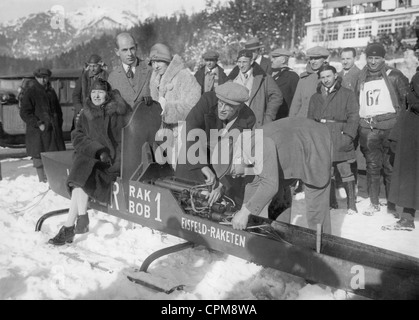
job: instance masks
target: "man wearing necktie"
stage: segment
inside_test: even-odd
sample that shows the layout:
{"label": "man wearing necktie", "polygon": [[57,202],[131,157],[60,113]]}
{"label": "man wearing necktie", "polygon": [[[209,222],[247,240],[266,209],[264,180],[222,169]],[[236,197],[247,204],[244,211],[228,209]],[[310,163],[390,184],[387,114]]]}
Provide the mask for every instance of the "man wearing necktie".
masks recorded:
{"label": "man wearing necktie", "polygon": [[219,54],[214,51],[207,51],[202,57],[206,64],[195,73],[195,77],[200,85],[202,90],[201,89],[201,94],[206,92],[213,91],[217,86],[221,85],[227,81],[227,76],[225,73],[223,68],[218,65]]}
{"label": "man wearing necktie", "polygon": [[116,42],[117,48],[114,49],[116,54],[119,58],[120,64],[110,73],[108,81],[113,89],[118,89],[125,101],[135,110],[138,105],[143,102],[150,106],[153,101],[150,94],[150,85],[151,69],[146,62],[137,57],[137,50],[138,46],[133,37],[128,33],[119,33],[116,38]]}

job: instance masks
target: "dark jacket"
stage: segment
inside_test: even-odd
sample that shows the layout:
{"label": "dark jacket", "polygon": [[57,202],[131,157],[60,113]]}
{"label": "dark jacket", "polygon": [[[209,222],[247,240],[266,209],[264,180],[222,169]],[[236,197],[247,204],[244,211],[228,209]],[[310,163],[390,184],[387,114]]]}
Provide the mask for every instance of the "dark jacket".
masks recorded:
{"label": "dark jacket", "polygon": [[269,75],[272,75],[271,63],[270,59],[263,57],[262,56],[261,63],[259,65],[264,72]]}
{"label": "dark jacket", "polygon": [[103,70],[95,76],[91,77],[89,75],[89,70],[83,70],[81,75],[79,79],[77,80],[75,89],[74,89],[72,97],[72,101],[75,109],[75,117],[83,107],[83,103],[85,102],[89,95],[90,91],[90,87],[93,82],[99,78],[106,80],[108,79],[108,75],[107,71]]}
{"label": "dark jacket", "polygon": [[[205,66],[201,68],[195,73],[195,77],[197,81],[201,87],[201,94],[204,94],[205,86],[205,78],[206,66]],[[218,71],[218,85],[221,85],[228,81],[227,75],[225,73],[223,68],[217,65]],[[213,87],[212,92],[214,89]]]}
{"label": "dark jacket", "polygon": [[[355,150],[353,142],[357,134],[359,123],[359,106],[355,94],[352,90],[342,87],[340,78],[339,77],[333,90],[327,97],[322,94],[322,85],[320,84],[316,93],[312,97],[310,101],[307,118],[319,121],[320,119],[331,120],[346,121],[346,123],[334,122],[327,122],[323,124],[329,129],[333,144],[333,161],[336,162],[348,160],[356,158]],[[346,138],[347,134],[351,139]]]}
{"label": "dark jacket", "polygon": [[[62,129],[63,119],[63,113],[57,96],[53,88],[49,84],[46,89],[35,80],[22,97],[21,104],[20,115],[22,119],[26,124],[26,147],[28,156],[35,158],[41,158],[40,152],[59,151],[65,150],[65,146]],[[46,129],[42,132],[39,128],[40,124],[44,124]]]}
{"label": "dark jacket", "polygon": [[[406,100],[407,96],[410,91],[409,82],[406,76],[400,71],[387,66],[385,66],[385,71],[389,72],[388,78],[390,86],[393,88],[389,88],[390,92],[394,92],[394,95],[391,95],[393,100],[393,106],[396,112],[396,115],[384,115],[383,117],[377,116],[375,120],[374,128],[381,129],[392,129],[397,121],[397,118],[401,111],[406,110]],[[382,79],[382,75],[380,72],[372,74],[368,71],[366,66],[362,71],[358,80],[356,87],[356,91],[357,97],[359,97],[361,90],[362,85],[366,82]],[[365,128],[369,128],[369,125],[365,121],[361,119],[359,125]],[[366,73],[366,78],[364,81],[362,78],[362,73]]]}
{"label": "dark jacket", "polygon": [[279,70],[277,74],[273,74],[273,78],[281,91],[283,96],[283,102],[280,107],[276,117],[277,120],[288,116],[290,107],[300,78],[299,78],[298,74],[293,71],[289,67],[284,67]]}
{"label": "dark jacket", "polygon": [[[194,129],[200,129],[205,131],[207,139],[207,144],[201,148],[207,149],[211,135],[211,130],[214,129],[221,130],[223,127],[223,122],[218,117],[218,99],[214,92],[208,92],[203,94],[195,107],[191,110],[186,119],[186,130],[187,134]],[[203,176],[200,169],[206,166],[211,167],[209,155],[210,155],[209,150],[206,155],[208,155],[207,164],[194,164],[188,163],[185,165],[178,165],[176,171],[177,176],[185,179],[203,182]],[[242,104],[237,119],[230,129],[230,130],[237,129],[241,132],[245,129],[252,129],[255,123],[255,115],[246,104]],[[186,148],[187,152],[196,142],[194,141],[187,141]]]}
{"label": "dark jacket", "polygon": [[411,208],[419,210],[419,189],[418,185],[419,179],[419,74],[417,73],[412,79],[411,85],[413,89],[408,95],[407,100],[409,111],[401,111],[398,121],[391,133],[389,139],[396,142],[397,146],[395,152],[395,158],[388,200],[403,208]]}
{"label": "dark jacket", "polygon": [[[250,99],[248,102],[249,107],[254,113],[256,117],[256,122],[255,127],[258,128],[270,122],[275,121],[278,110],[283,101],[283,97],[281,91],[271,76],[266,74],[257,63],[253,63],[253,72],[254,80],[252,89],[250,93]],[[234,81],[237,77],[239,75],[240,69],[236,66],[231,72],[228,77],[230,80]]]}
{"label": "dark jacket", "polygon": [[[67,181],[69,187],[81,187],[90,196],[98,201],[107,203],[110,199],[110,194],[113,182],[120,173],[121,167],[121,143],[122,129],[128,122],[131,111],[130,106],[123,100],[118,91],[111,92],[110,99],[104,105],[99,107],[94,105],[88,97],[75,130],[72,133],[72,141],[75,149],[73,165]],[[104,165],[99,159],[100,154],[105,151],[109,153],[111,160],[111,166]]]}

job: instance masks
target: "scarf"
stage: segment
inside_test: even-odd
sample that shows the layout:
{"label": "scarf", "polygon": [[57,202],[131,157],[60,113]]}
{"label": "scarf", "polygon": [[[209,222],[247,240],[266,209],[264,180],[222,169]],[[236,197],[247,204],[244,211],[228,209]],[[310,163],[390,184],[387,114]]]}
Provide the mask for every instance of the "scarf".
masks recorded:
{"label": "scarf", "polygon": [[361,92],[368,76],[378,77],[381,75],[384,80],[387,87],[390,93],[390,94],[392,101],[393,106],[398,114],[398,109],[400,109],[400,104],[397,98],[397,95],[394,88],[389,79],[387,73],[388,70],[392,69],[386,65],[384,61],[383,64],[377,70],[373,70],[367,65],[361,72],[359,78],[359,92]]}

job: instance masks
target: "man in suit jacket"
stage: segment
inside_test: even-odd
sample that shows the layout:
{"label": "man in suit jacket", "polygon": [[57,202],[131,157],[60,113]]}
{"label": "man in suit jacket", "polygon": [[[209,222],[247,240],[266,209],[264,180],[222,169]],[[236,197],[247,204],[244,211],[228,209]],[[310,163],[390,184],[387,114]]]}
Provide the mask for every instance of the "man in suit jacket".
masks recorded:
{"label": "man in suit jacket", "polygon": [[272,76],[282,93],[283,97],[283,102],[279,108],[276,118],[277,120],[288,116],[290,107],[294,96],[299,79],[298,74],[288,67],[289,57],[293,55],[290,51],[283,49],[277,49],[271,52],[272,71]]}
{"label": "man in suit jacket", "polygon": [[110,74],[108,80],[112,87],[112,89],[118,89],[125,101],[135,110],[136,105],[144,101],[149,105],[152,103],[152,99],[150,95],[150,87],[151,67],[144,61],[137,57],[137,45],[133,37],[128,33],[119,33],[116,38],[116,43],[115,54],[119,57],[121,64],[116,67]]}
{"label": "man in suit jacket", "polygon": [[211,51],[207,51],[202,57],[206,64],[195,73],[195,77],[200,85],[201,87],[201,94],[206,92],[213,91],[217,86],[221,85],[227,81],[227,76],[224,71],[224,69],[217,64],[219,56],[218,52]]}
{"label": "man in suit jacket", "polygon": [[245,45],[245,49],[252,52],[253,54],[253,59],[262,69],[266,74],[271,75],[272,75],[271,64],[270,60],[264,57],[263,58],[262,48],[264,48],[264,45],[260,43],[259,39],[257,38],[252,38],[247,41]]}

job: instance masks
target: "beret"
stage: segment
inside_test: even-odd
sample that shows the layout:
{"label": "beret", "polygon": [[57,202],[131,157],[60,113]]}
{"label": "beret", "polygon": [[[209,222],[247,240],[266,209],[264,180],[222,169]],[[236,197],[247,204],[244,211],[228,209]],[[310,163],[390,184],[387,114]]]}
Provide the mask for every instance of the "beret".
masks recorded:
{"label": "beret", "polygon": [[330,53],[326,48],[319,46],[318,46],[308,49],[306,55],[309,57],[327,57],[331,54]]}
{"label": "beret", "polygon": [[201,57],[205,60],[218,60],[219,56],[219,54],[217,52],[213,51],[209,51],[207,52]]}
{"label": "beret", "polygon": [[242,57],[246,57],[252,59],[253,57],[253,53],[249,50],[244,49],[244,50],[239,51],[237,60],[238,59]]}
{"label": "beret", "polygon": [[245,49],[250,50],[252,50],[264,47],[265,46],[261,44],[259,39],[257,38],[250,38],[245,44]]}
{"label": "beret", "polygon": [[52,73],[49,69],[45,68],[39,68],[37,69],[33,72],[34,76],[39,78],[42,77],[51,77]]}
{"label": "beret", "polygon": [[250,95],[249,90],[245,87],[239,84],[232,82],[227,82],[215,88],[215,92],[217,97],[224,102],[233,105],[240,105],[248,100]]}
{"label": "beret", "polygon": [[272,50],[271,55],[272,57],[287,56],[288,56],[288,57],[293,55],[293,53],[285,49],[277,49],[273,51]]}
{"label": "beret", "polygon": [[365,51],[366,56],[376,56],[384,58],[386,53],[384,46],[378,43],[374,43],[369,45],[368,45]]}

